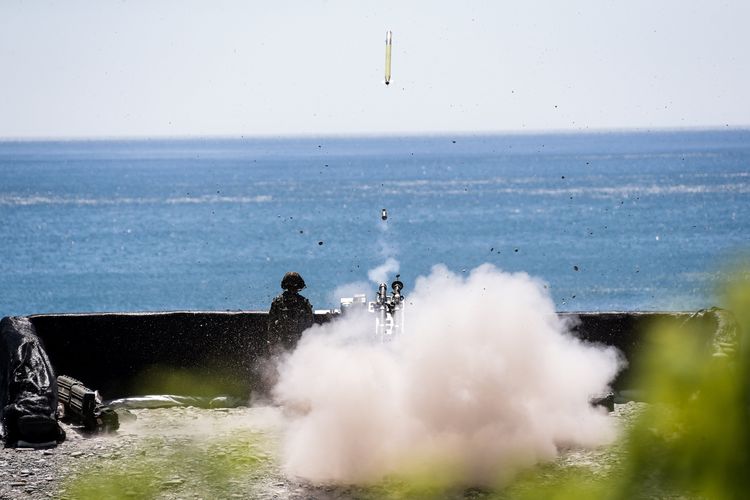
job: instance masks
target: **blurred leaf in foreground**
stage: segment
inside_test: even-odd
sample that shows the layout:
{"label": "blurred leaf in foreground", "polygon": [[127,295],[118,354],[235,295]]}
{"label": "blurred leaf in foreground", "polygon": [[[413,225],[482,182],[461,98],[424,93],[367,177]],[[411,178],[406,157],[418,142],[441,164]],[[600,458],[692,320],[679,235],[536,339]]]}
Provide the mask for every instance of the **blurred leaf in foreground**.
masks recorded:
{"label": "blurred leaf in foreground", "polygon": [[619,466],[605,478],[597,482],[584,476],[570,477],[560,473],[553,487],[534,491],[550,498],[604,498],[623,499],[653,497],[707,498],[720,500],[746,498],[750,489],[750,406],[750,351],[746,336],[750,329],[750,283],[747,272],[735,274],[741,277],[726,287],[725,299],[726,309],[711,309],[698,312],[681,324],[658,324],[648,336],[649,345],[639,353],[637,382],[650,404],[623,438],[624,458]]}

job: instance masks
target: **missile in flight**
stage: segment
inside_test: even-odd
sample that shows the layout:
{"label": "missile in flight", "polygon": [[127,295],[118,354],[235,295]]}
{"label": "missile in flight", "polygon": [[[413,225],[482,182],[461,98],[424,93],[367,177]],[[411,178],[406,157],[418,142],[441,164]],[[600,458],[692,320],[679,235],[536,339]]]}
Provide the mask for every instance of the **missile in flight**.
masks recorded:
{"label": "missile in flight", "polygon": [[385,84],[389,85],[391,77],[391,57],[392,37],[392,33],[389,29],[386,34],[386,45],[385,68]]}

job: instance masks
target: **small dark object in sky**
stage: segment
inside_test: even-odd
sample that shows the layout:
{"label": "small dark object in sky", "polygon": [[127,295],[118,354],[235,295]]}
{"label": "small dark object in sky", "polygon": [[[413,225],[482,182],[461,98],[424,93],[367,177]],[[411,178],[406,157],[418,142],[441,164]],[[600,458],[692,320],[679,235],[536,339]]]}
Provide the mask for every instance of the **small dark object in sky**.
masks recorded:
{"label": "small dark object in sky", "polygon": [[576,265],[573,266],[574,271],[579,271],[579,267]]}
{"label": "small dark object in sky", "polygon": [[384,221],[386,221],[388,217],[388,213],[386,208],[383,208],[381,211],[381,219]]}
{"label": "small dark object in sky", "polygon": [[515,251],[513,252],[517,252],[516,253],[520,250],[517,248],[513,250]]}
{"label": "small dark object in sky", "polygon": [[323,241],[319,241],[318,244],[320,246],[322,246],[324,242]]}
{"label": "small dark object in sky", "polygon": [[456,142],[457,141],[453,140],[452,143],[455,144]]}
{"label": "small dark object in sky", "polygon": [[563,176],[561,176],[562,179],[566,179],[565,178],[564,174]]}

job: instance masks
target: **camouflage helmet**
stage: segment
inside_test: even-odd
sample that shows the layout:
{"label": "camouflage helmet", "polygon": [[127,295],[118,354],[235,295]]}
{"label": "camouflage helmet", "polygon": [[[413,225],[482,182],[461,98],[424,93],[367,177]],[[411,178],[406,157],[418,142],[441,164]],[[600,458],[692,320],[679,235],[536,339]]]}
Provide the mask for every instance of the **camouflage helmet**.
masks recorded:
{"label": "camouflage helmet", "polygon": [[281,288],[285,290],[300,290],[305,289],[306,285],[304,280],[299,273],[295,272],[287,272],[282,279],[281,284]]}

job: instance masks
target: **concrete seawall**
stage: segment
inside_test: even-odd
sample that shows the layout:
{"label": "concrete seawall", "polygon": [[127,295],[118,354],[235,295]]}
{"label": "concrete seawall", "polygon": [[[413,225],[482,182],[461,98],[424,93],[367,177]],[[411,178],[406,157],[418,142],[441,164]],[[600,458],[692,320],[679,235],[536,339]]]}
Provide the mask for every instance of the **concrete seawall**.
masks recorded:
{"label": "concrete seawall", "polygon": [[[242,397],[248,396],[256,380],[255,362],[264,353],[267,312],[156,312],[140,313],[44,314],[30,317],[57,373],[70,375],[99,390],[106,399],[150,393],[190,393],[194,395],[214,395],[221,393]],[[692,313],[612,312],[560,313],[573,322],[572,333],[582,340],[615,346],[630,360],[636,355],[647,334],[649,325],[656,321],[685,321]],[[627,368],[615,381],[615,389],[629,388]],[[332,316],[318,313],[315,318],[318,323],[330,321]]]}

